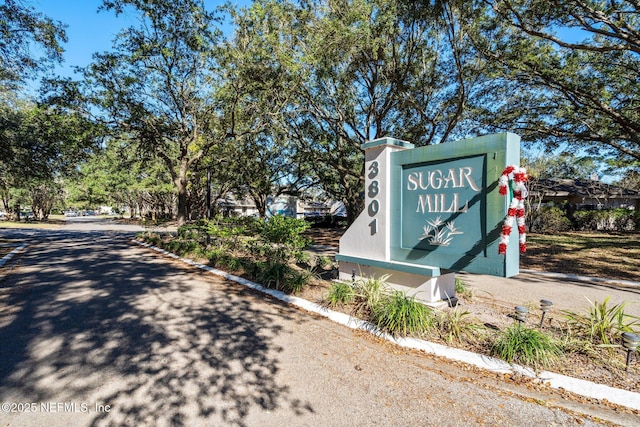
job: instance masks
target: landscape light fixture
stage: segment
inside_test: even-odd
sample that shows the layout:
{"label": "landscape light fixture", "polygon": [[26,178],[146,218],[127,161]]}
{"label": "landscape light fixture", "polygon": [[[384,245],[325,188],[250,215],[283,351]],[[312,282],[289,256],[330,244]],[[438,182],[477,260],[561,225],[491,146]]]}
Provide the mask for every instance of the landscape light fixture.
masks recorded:
{"label": "landscape light fixture", "polygon": [[627,351],[626,370],[628,372],[631,360],[631,355],[638,350],[637,349],[640,344],[640,335],[632,333],[626,332],[622,333],[623,345]]}
{"label": "landscape light fixture", "polygon": [[523,324],[526,320],[527,314],[528,314],[528,310],[526,307],[522,306],[515,306],[515,319]]}
{"label": "landscape light fixture", "polygon": [[548,300],[542,299],[541,301],[540,299],[540,304],[542,312],[543,312],[542,315],[540,323],[540,328],[542,328],[545,316],[548,311],[550,311],[553,306],[552,302]]}

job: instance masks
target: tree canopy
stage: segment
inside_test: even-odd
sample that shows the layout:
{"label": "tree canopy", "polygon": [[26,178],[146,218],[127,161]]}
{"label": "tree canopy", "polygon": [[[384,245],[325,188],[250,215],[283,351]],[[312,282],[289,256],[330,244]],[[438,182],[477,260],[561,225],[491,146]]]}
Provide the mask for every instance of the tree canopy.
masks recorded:
{"label": "tree canopy", "polygon": [[474,39],[485,57],[494,64],[496,71],[495,101],[484,103],[485,122],[490,123],[494,129],[510,129],[522,134],[524,140],[544,142],[550,149],[567,142],[586,149],[593,153],[640,160],[640,13],[638,1],[622,1],[566,0],[561,1],[488,0],[473,3],[473,7],[489,7],[488,15],[482,20],[476,22]]}
{"label": "tree canopy", "polygon": [[[137,24],[121,30],[110,52],[96,53],[81,82],[62,81],[48,102],[60,102],[65,109],[37,108],[38,119],[26,110],[4,103],[2,137],[13,142],[0,147],[3,170],[21,168],[34,171],[51,166],[50,157],[28,160],[28,153],[73,122],[76,134],[66,142],[69,152],[82,153],[87,146],[73,142],[86,136],[79,118],[105,125],[94,136],[106,137],[114,146],[99,151],[105,157],[118,152],[139,168],[124,181],[147,182],[135,197],[157,212],[175,196],[179,224],[204,212],[203,196],[208,172],[218,195],[232,191],[239,197],[250,196],[263,213],[268,195],[296,194],[309,186],[319,185],[328,196],[344,202],[351,221],[362,209],[363,157],[360,147],[366,141],[390,136],[424,146],[497,131],[519,132],[525,144],[541,146],[550,154],[560,148],[580,155],[551,162],[535,161],[531,164],[557,176],[573,162],[577,174],[593,169],[596,158],[617,166],[633,182],[640,159],[640,17],[637,1],[556,0],[457,0],[421,2],[402,0],[257,0],[242,9],[228,4],[215,13],[206,9],[204,0],[104,0],[101,11],[138,17]],[[65,29],[17,0],[9,0],[0,8],[3,60],[0,71],[3,84],[17,81],[41,68],[25,47],[36,41],[44,48],[44,58],[59,59]],[[174,195],[167,196],[166,187],[151,189],[148,179],[173,182]],[[91,198],[111,184],[86,181]],[[227,13],[232,26],[225,36],[220,30],[220,13]],[[39,130],[18,145],[16,135],[35,126]],[[61,151],[54,145],[38,152],[44,156]],[[85,169],[108,170],[100,162],[86,165]],[[26,34],[25,42],[9,38],[9,34]],[[66,161],[71,164],[80,157],[69,155]],[[8,165],[9,157],[21,160]],[[64,170],[65,161],[55,165]]]}
{"label": "tree canopy", "polygon": [[[38,12],[34,8],[19,0],[4,0],[0,7],[0,87],[9,86],[14,87],[18,84],[42,71],[53,62],[61,61],[63,51],[62,44],[67,41],[64,25],[49,18]],[[34,56],[34,48],[42,50],[42,56]]]}

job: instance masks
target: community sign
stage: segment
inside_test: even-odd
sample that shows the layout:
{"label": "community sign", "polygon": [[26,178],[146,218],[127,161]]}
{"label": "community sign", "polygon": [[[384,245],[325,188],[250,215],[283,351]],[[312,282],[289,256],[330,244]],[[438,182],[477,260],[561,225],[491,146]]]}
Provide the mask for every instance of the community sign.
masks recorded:
{"label": "community sign", "polygon": [[513,193],[500,191],[500,182],[506,167],[519,164],[520,148],[520,137],[511,133],[503,133],[418,148],[407,142],[386,138],[364,144],[366,173],[365,182],[365,209],[342,237],[338,259],[342,263],[347,263],[352,272],[355,265],[433,276],[462,271],[508,277],[518,274],[519,254],[518,236],[512,237],[514,243],[508,243],[509,234],[518,234],[516,226],[505,235],[503,231]]}

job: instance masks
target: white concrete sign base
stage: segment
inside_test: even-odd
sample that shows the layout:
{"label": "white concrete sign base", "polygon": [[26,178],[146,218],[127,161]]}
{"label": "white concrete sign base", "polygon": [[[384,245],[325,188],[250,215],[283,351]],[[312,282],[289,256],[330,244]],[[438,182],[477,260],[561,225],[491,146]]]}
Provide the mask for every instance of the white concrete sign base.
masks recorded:
{"label": "white concrete sign base", "polygon": [[455,295],[455,273],[449,273],[435,277],[431,277],[394,270],[349,262],[345,262],[341,261],[339,278],[344,281],[357,280],[364,278],[379,278],[387,274],[391,275],[386,282],[392,289],[400,290],[408,296],[412,297],[430,306],[442,306],[448,303]]}
{"label": "white concrete sign base", "polygon": [[338,255],[340,279],[345,281],[363,278],[379,278],[387,274],[391,276],[387,282],[392,288],[402,291],[429,305],[445,304],[455,293],[455,273],[442,274],[438,267],[417,266],[404,263],[391,261],[390,248],[390,214],[391,210],[390,165],[391,153],[414,148],[413,144],[391,138],[381,138],[362,145],[365,156],[365,209],[344,234],[340,240],[340,251]]}

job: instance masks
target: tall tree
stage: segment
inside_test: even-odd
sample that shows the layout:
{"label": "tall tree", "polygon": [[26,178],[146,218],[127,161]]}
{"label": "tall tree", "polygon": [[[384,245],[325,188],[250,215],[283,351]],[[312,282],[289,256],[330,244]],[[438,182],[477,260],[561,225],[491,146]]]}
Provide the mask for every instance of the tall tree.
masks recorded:
{"label": "tall tree", "polygon": [[[56,179],[74,171],[78,162],[88,156],[97,142],[96,135],[101,135],[93,124],[74,112],[57,110],[49,107],[35,105],[20,100],[9,105],[0,103],[0,145],[4,154],[0,161],[0,190],[6,209],[10,203],[9,198],[11,190],[16,188],[29,189],[37,188],[44,184],[51,188]],[[43,215],[48,215],[45,208]]]}
{"label": "tall tree", "polygon": [[213,15],[205,10],[203,0],[104,0],[104,9],[120,14],[126,11],[138,14],[141,25],[120,32],[114,47],[114,52],[95,55],[93,64],[86,69],[85,94],[100,107],[114,130],[127,137],[143,151],[160,159],[170,174],[177,193],[177,220],[180,225],[187,219],[188,201],[188,173],[195,163],[214,145],[224,140],[224,133],[216,126],[214,106],[207,92],[213,85],[216,77],[214,55],[219,35]]}
{"label": "tall tree", "polygon": [[264,0],[256,2],[236,19],[239,31],[252,35],[251,52],[268,63],[271,71],[262,75],[276,79],[274,97],[287,100],[282,112],[282,121],[290,139],[298,144],[298,153],[303,153],[315,176],[329,194],[344,201],[351,221],[362,208],[363,160],[360,145],[366,141],[386,136],[409,140],[420,145],[439,143],[465,134],[465,104],[483,84],[483,66],[481,61],[475,60],[472,47],[468,42],[456,8],[448,5],[426,6],[418,13],[410,5],[394,0],[335,0],[285,1]]}
{"label": "tall tree", "polygon": [[640,159],[640,4],[636,1],[558,0],[482,0],[469,7],[487,6],[491,11],[490,17],[476,23],[477,32],[473,37],[480,49],[496,67],[496,84],[491,99],[485,99],[480,109],[486,113],[486,121],[492,129],[514,129],[521,133],[527,141],[544,141],[551,149],[565,142],[587,148],[590,152],[629,159]]}
{"label": "tall tree", "polygon": [[77,208],[88,209],[94,209],[99,205],[110,205],[119,209],[125,207],[129,208],[132,216],[148,214],[153,219],[172,214],[175,202],[171,179],[163,164],[157,158],[151,158],[143,153],[135,150],[135,147],[122,140],[109,138],[92,157],[79,165],[77,175],[66,183],[68,194],[67,200],[69,204]]}

